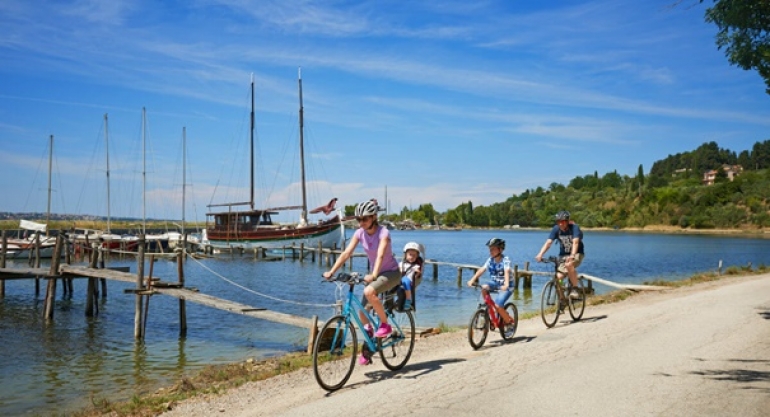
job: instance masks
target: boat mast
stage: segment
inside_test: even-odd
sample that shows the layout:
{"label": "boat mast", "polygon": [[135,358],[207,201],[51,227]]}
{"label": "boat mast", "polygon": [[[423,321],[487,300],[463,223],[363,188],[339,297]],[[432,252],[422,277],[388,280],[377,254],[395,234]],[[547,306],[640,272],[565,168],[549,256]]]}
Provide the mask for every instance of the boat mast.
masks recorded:
{"label": "boat mast", "polygon": [[185,205],[186,197],[185,199],[186,187],[186,127],[183,127],[183,174],[182,205],[182,237],[185,233]]}
{"label": "boat mast", "polygon": [[144,106],[142,109],[142,139],[143,157],[142,180],[142,214],[143,219],[142,228],[142,233],[146,236],[146,154],[146,110]]}
{"label": "boat mast", "polygon": [[255,195],[254,180],[254,170],[255,172],[254,161],[255,157],[254,152],[254,141],[255,119],[255,114],[254,110],[255,104],[254,81],[254,75],[252,72],[251,77],[251,102],[250,125],[250,206],[251,210],[254,210]]}
{"label": "boat mast", "polygon": [[46,226],[47,224],[46,231],[46,236],[49,236],[50,222],[51,200],[51,195],[52,191],[51,184],[52,168],[53,146],[53,142],[54,136],[50,135],[49,153],[48,180],[48,200],[47,205]]}
{"label": "boat mast", "polygon": [[302,86],[301,75],[301,66],[298,70],[299,100],[299,140],[301,177],[302,197],[302,209],[300,217],[300,225],[307,225],[307,208],[306,185],[304,157],[304,123],[303,116],[304,112],[303,107]]}
{"label": "boat mast", "polygon": [[106,157],[106,168],[107,190],[107,233],[111,233],[111,222],[110,205],[111,200],[110,195],[110,176],[109,153],[108,126],[108,114],[104,113],[104,126]]}

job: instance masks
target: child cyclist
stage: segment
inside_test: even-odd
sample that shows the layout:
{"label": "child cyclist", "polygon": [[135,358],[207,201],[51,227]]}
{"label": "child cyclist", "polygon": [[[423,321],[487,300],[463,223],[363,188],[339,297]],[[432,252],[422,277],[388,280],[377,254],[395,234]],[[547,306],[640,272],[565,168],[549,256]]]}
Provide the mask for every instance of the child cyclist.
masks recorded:
{"label": "child cyclist", "polygon": [[[323,273],[324,278],[329,279],[350,257],[360,241],[368,258],[371,271],[363,278],[368,284],[365,288],[362,303],[365,307],[370,304],[380,319],[380,327],[373,333],[376,338],[384,338],[391,334],[392,328],[387,321],[387,316],[378,294],[393,289],[401,283],[401,275],[398,264],[393,254],[390,234],[387,228],[379,225],[377,219],[379,208],[376,199],[359,203],[355,209],[355,215],[360,227],[355,232],[346,248],[329,271]],[[371,335],[374,329],[364,313],[360,312],[359,316],[364,326],[364,330]],[[359,363],[363,365],[371,364],[371,359],[362,352]]]}
{"label": "child cyclist", "polygon": [[510,259],[503,254],[505,247],[505,241],[498,238],[492,238],[486,244],[489,248],[490,256],[482,267],[479,268],[467,284],[472,287],[485,271],[489,271],[491,280],[486,284],[482,285],[482,293],[485,297],[489,290],[495,290],[499,291],[499,295],[495,300],[495,308],[505,324],[509,324],[513,322],[513,318],[505,311],[504,306],[508,298],[512,295],[512,291],[510,287]]}
{"label": "child cyclist", "polygon": [[424,261],[420,254],[424,252],[423,246],[415,242],[410,242],[405,245],[403,250],[404,256],[399,266],[400,271],[402,275],[401,281],[401,285],[404,290],[405,296],[405,300],[402,307],[403,310],[411,310],[413,307],[413,291],[420,284],[422,277],[422,268]]}

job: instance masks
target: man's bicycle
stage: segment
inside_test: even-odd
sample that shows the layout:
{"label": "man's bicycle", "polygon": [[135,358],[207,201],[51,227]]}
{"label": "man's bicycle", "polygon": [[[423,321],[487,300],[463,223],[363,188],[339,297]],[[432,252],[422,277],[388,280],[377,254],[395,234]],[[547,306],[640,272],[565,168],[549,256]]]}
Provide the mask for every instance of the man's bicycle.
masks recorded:
{"label": "man's bicycle", "polygon": [[[585,308],[585,301],[586,295],[582,279],[578,279],[578,284],[575,288],[566,276],[559,278],[560,274],[558,270],[560,262],[560,258],[552,256],[542,260],[541,262],[550,263],[554,264],[554,275],[544,286],[541,297],[541,316],[544,323],[548,328],[552,328],[556,323],[560,315],[568,308],[570,315],[574,321],[578,321],[582,318]],[[571,298],[569,295],[572,290],[577,291],[577,297]]]}
{"label": "man's bicycle", "polygon": [[[340,312],[328,320],[322,327],[315,341],[312,354],[314,375],[319,385],[327,391],[334,391],[343,387],[350,377],[355,366],[358,349],[358,329],[364,328],[357,312],[362,310],[375,330],[379,327],[379,317],[366,309],[354,294],[354,285],[366,283],[359,273],[340,273],[328,280],[338,285],[338,298],[345,297]],[[393,301],[394,291],[383,294],[388,322],[393,329],[389,337],[377,338],[365,331],[361,331],[363,354],[368,355],[378,352],[383,363],[389,370],[396,371],[404,367],[412,354],[415,341],[415,322],[411,311],[398,311]],[[342,293],[345,285],[348,285],[347,297]]]}
{"label": "man's bicycle", "polygon": [[[514,337],[518,324],[518,311],[516,306],[511,302],[507,302],[504,306],[505,310],[514,321],[509,324],[504,324],[502,318],[497,311],[495,302],[489,294],[498,291],[490,290],[485,294],[481,294],[477,310],[472,315],[468,328],[468,340],[473,349],[478,349],[482,347],[485,342],[490,329],[494,330],[499,329],[500,334],[505,341],[509,341]],[[478,288],[481,285],[474,285]]]}

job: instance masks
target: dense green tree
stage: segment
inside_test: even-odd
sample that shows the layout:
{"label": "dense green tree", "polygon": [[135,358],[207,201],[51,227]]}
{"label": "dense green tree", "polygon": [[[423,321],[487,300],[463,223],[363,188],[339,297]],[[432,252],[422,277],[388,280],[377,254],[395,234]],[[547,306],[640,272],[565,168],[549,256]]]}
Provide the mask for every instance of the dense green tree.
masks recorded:
{"label": "dense green tree", "polygon": [[755,69],[764,80],[767,86],[766,92],[770,95],[770,2],[766,0],[715,0],[714,5],[706,10],[706,21],[715,24],[719,29],[716,38],[717,48],[723,49],[731,65],[735,65],[745,70]]}

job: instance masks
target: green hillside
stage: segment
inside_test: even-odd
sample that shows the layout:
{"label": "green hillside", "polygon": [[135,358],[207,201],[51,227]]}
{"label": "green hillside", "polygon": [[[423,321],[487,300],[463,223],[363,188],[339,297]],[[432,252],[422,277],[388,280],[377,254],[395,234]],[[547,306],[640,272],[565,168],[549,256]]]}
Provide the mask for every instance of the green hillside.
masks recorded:
{"label": "green hillside", "polygon": [[[487,206],[475,206],[469,201],[438,215],[429,203],[414,211],[393,215],[401,219],[405,215],[419,221],[428,221],[438,217],[443,224],[460,224],[476,227],[501,227],[507,225],[519,225],[523,227],[541,227],[553,224],[552,215],[563,208],[571,211],[573,218],[583,227],[636,228],[658,225],[697,229],[757,229],[770,227],[770,140],[756,143],[752,149],[737,152],[719,148],[716,142],[705,143],[693,151],[669,156],[654,163],[647,175],[641,165],[634,177],[611,172],[600,175],[596,173],[574,177],[568,184],[553,183],[547,186],[527,190],[504,201]],[[714,185],[703,185],[703,174],[710,170],[717,170]],[[741,165],[742,171],[731,181],[723,167]]]}

